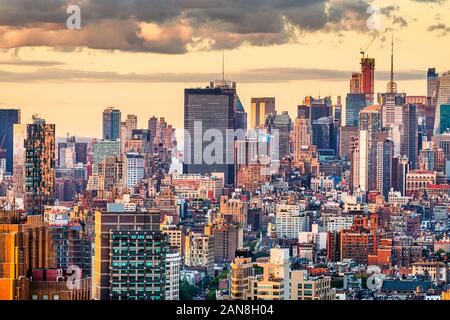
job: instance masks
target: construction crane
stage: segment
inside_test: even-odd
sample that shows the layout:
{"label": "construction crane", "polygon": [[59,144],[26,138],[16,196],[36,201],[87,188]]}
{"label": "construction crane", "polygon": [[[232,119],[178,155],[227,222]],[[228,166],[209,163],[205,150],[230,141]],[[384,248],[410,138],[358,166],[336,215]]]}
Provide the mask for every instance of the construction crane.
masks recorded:
{"label": "construction crane", "polygon": [[375,35],[367,46],[364,50],[361,49],[360,53],[361,53],[363,58],[365,58],[365,55],[367,51],[373,43],[375,40],[377,36]]}

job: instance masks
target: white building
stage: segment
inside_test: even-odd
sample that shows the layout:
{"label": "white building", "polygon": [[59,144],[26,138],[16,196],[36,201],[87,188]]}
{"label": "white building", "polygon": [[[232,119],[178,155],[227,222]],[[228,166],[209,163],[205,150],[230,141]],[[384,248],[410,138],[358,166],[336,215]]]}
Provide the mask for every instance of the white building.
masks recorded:
{"label": "white building", "polygon": [[181,269],[182,260],[179,252],[175,252],[171,253],[166,253],[166,281],[165,296],[165,300],[179,300],[180,271]]}
{"label": "white building", "polygon": [[302,207],[299,205],[290,205],[278,204],[276,211],[276,229],[277,237],[281,238],[294,239],[298,237],[299,232],[308,231],[308,217],[305,213],[300,211]]}
{"label": "white building", "polygon": [[127,188],[131,188],[141,182],[144,177],[145,164],[144,157],[138,153],[131,152],[126,154],[126,174]]}

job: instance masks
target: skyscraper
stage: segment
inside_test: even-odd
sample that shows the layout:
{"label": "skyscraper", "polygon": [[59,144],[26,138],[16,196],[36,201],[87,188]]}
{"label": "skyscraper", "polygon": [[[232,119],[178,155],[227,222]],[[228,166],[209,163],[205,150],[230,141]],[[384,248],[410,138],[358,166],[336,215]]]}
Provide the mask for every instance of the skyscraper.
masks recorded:
{"label": "skyscraper", "polygon": [[6,171],[12,175],[13,175],[13,152],[14,154],[13,145],[14,147],[13,138],[13,126],[20,123],[20,110],[16,109],[0,109],[0,149],[6,150]]}
{"label": "skyscraper", "polygon": [[120,141],[119,141],[100,140],[102,141],[97,141],[93,146],[93,172],[96,173],[98,172],[98,165],[102,160],[108,156],[119,157],[120,153],[121,147]]}
{"label": "skyscraper", "polygon": [[152,142],[154,138],[155,138],[158,124],[158,119],[154,116],[152,116],[148,121],[148,129],[150,133],[151,137]]}
{"label": "skyscraper", "polygon": [[[220,173],[224,175],[224,180],[226,185],[234,185],[234,137],[229,137],[233,139],[228,142],[227,134],[234,134],[236,108],[235,104],[236,98],[236,83],[228,81],[218,81],[211,83],[209,87],[201,89],[185,89],[184,124],[185,133],[184,146],[184,173],[208,174],[215,173]],[[223,142],[221,150],[215,150],[213,157],[215,159],[205,159],[204,154],[208,149],[209,145],[216,142],[212,136],[205,140],[204,133],[216,133],[221,135]]]}
{"label": "skyscraper", "polygon": [[435,119],[434,134],[439,134],[440,130],[440,108],[442,104],[450,104],[450,70],[437,79],[436,92],[435,94],[436,98],[436,114]]}
{"label": "skyscraper", "polygon": [[361,58],[361,91],[365,96],[368,104],[373,104],[374,92],[374,85],[375,63],[375,59],[366,57]]}
{"label": "skyscraper", "polygon": [[403,129],[401,147],[401,154],[409,158],[410,168],[413,170],[418,167],[418,125],[417,112],[416,105],[412,104],[405,104],[403,107]]}
{"label": "skyscraper", "polygon": [[358,126],[359,114],[360,110],[366,107],[366,96],[363,94],[347,94],[346,100],[345,121],[345,126]]}
{"label": "skyscraper", "polygon": [[164,300],[166,283],[165,279],[166,273],[165,263],[167,247],[165,237],[159,230],[160,217],[159,213],[151,213],[147,212],[131,213],[125,212],[122,207],[119,212],[97,212],[95,216],[95,264],[93,274],[93,297],[97,300]]}
{"label": "skyscraper", "polygon": [[27,124],[14,124],[13,129],[14,150],[13,155],[13,172],[14,170],[13,179],[13,189],[14,197],[23,199],[25,194],[25,160],[26,156],[25,141],[27,138]]}
{"label": "skyscraper", "polygon": [[353,94],[360,94],[361,92],[361,73],[355,73],[352,73],[352,77],[350,81],[350,93]]}
{"label": "skyscraper", "polygon": [[313,121],[312,126],[312,144],[316,146],[319,152],[324,151],[336,151],[337,140],[335,134],[333,117],[329,116],[330,117],[324,117]]}
{"label": "skyscraper", "polygon": [[433,98],[435,95],[436,88],[438,76],[438,73],[437,73],[435,68],[429,68],[427,72],[427,98]]}
{"label": "skyscraper", "polygon": [[440,107],[440,134],[450,131],[450,104],[441,104]]}
{"label": "skyscraper", "polygon": [[275,103],[275,97],[266,97],[264,98],[251,98],[251,128],[259,128],[264,126],[267,116],[271,114],[274,115],[276,114]]}
{"label": "skyscraper", "polygon": [[376,134],[382,130],[382,123],[381,106],[375,106],[370,106],[366,107],[360,111],[359,116],[359,129],[367,131],[369,136],[368,147],[370,151],[375,142],[376,138]]}
{"label": "skyscraper", "polygon": [[299,117],[295,120],[294,125],[292,137],[293,145],[294,159],[298,160],[301,152],[303,148],[310,146],[312,141],[311,138],[311,130],[310,125],[308,119],[304,117]]}
{"label": "skyscraper", "polygon": [[28,214],[43,214],[45,205],[50,205],[54,203],[55,180],[55,124],[46,124],[44,119],[33,116],[33,124],[27,125],[27,136],[25,142],[26,155],[25,162],[25,180],[26,202],[26,207]]}
{"label": "skyscraper", "polygon": [[387,137],[387,133],[383,132],[378,134],[376,138],[375,152],[376,154],[376,190],[379,192],[387,199],[392,186],[392,182],[393,174],[392,170],[393,166],[394,146],[393,142]]}
{"label": "skyscraper", "polygon": [[103,140],[113,140],[120,139],[121,123],[121,111],[112,107],[109,107],[103,111]]}
{"label": "skyscraper", "polygon": [[280,158],[288,157],[290,154],[290,140],[291,122],[292,122],[288,112],[284,111],[282,113],[275,116],[273,124],[273,127],[269,129],[269,133],[273,133],[273,129],[277,130],[279,147],[278,154]]}
{"label": "skyscraper", "polygon": [[145,167],[145,163],[144,156],[138,153],[134,152],[129,152],[126,156],[126,170],[127,188],[131,188],[139,183],[144,179]]}
{"label": "skyscraper", "polygon": [[127,135],[127,139],[131,139],[133,130],[137,129],[138,119],[136,115],[127,115],[126,121]]}

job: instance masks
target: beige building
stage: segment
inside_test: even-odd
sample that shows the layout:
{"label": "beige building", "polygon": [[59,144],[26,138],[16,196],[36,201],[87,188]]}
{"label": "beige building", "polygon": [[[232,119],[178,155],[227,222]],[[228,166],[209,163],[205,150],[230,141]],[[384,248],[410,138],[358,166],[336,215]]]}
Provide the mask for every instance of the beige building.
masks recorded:
{"label": "beige building", "polygon": [[296,270],[291,272],[291,300],[335,300],[335,291],[331,287],[331,278],[327,276],[309,277],[306,270]]}
{"label": "beige building", "polygon": [[185,238],[185,250],[184,254],[186,266],[195,269],[204,269],[208,275],[214,275],[215,245],[215,240],[213,236],[204,235],[204,234],[189,233]]}
{"label": "beige building", "polygon": [[257,293],[256,288],[256,278],[254,275],[254,264],[251,258],[235,258],[235,260],[231,263],[230,268],[230,273],[231,285],[230,296],[231,300],[254,300]]}
{"label": "beige building", "polygon": [[270,257],[267,262],[259,263],[257,265],[263,269],[263,274],[261,279],[258,278],[256,290],[257,293],[256,300],[290,300],[290,272],[289,249],[273,248],[270,252]]}

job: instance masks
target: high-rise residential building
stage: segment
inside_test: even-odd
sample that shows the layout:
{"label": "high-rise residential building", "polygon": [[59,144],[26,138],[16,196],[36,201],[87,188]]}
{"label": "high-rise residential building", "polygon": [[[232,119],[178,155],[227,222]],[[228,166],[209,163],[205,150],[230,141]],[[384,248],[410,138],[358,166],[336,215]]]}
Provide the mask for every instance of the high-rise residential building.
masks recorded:
{"label": "high-rise residential building", "polygon": [[266,126],[269,133],[277,139],[278,143],[278,150],[274,150],[279,157],[280,158],[275,160],[281,159],[290,155],[290,135],[292,123],[291,119],[287,111],[283,111],[281,114],[277,114],[273,119],[273,121],[269,120],[273,117],[269,115],[266,121]]}
{"label": "high-rise residential building", "polygon": [[144,179],[145,169],[145,163],[144,156],[135,152],[131,152],[126,154],[126,171],[127,187],[130,188],[134,187]]}
{"label": "high-rise residential building", "polygon": [[36,215],[20,218],[18,212],[6,211],[0,212],[0,300],[27,300],[30,298],[25,291],[27,288],[22,286],[28,279],[33,269],[42,269],[55,267],[55,254],[49,229],[47,223],[44,222],[43,215]]}
{"label": "high-rise residential building", "polygon": [[0,109],[0,150],[6,150],[6,170],[9,174],[13,175],[13,165],[14,143],[14,124],[20,124],[20,110],[16,109]]}
{"label": "high-rise residential building", "polygon": [[410,164],[411,169],[416,169],[418,166],[418,152],[419,154],[418,145],[418,128],[417,109],[414,104],[405,104],[403,107],[403,129],[401,147],[401,155],[408,157]]}
{"label": "high-rise residential building", "polygon": [[365,95],[368,104],[373,104],[374,94],[374,85],[375,63],[375,59],[366,57],[361,58],[361,93]]}
{"label": "high-rise residential building", "polygon": [[167,252],[166,257],[165,264],[166,274],[165,281],[166,279],[165,296],[165,300],[171,301],[180,299],[180,277],[182,266],[182,259],[179,251],[173,252]]}
{"label": "high-rise residential building", "polygon": [[45,120],[34,116],[32,124],[27,125],[27,134],[25,142],[26,155],[25,158],[25,193],[26,191],[25,206],[28,214],[43,214],[45,205],[51,205],[54,203],[55,185],[55,124],[46,124]]}
{"label": "high-rise residential building", "polygon": [[361,73],[354,73],[356,72],[352,73],[352,77],[350,81],[350,94],[360,94],[361,92]]}
{"label": "high-rise residential building", "polygon": [[[235,104],[236,98],[236,83],[227,81],[219,81],[211,83],[209,87],[202,89],[185,89],[184,121],[185,136],[184,141],[184,162],[183,169],[184,173],[192,174],[191,173],[204,175],[213,173],[215,174],[219,173],[223,175],[225,184],[229,186],[235,184],[234,146],[235,112],[236,108]],[[207,152],[211,147],[214,137],[210,137],[210,139],[205,141],[204,136],[205,132],[220,134],[224,140],[220,150],[216,150],[213,156]]]}
{"label": "high-rise residential building", "polygon": [[340,128],[340,137],[339,141],[340,145],[339,144],[340,157],[344,159],[350,159],[350,155],[352,138],[358,136],[359,132],[359,128],[356,126],[344,126]]}
{"label": "high-rise residential building", "polygon": [[116,140],[121,138],[121,111],[113,107],[109,107],[103,111],[103,140]]}
{"label": "high-rise residential building", "polygon": [[270,251],[270,257],[267,262],[258,263],[258,266],[263,269],[263,274],[261,279],[258,279],[256,289],[257,295],[256,300],[290,300],[290,272],[289,249],[281,248],[272,248]]}
{"label": "high-rise residential building", "polygon": [[396,92],[391,93],[387,93],[379,94],[378,99],[380,104],[382,108],[382,117],[383,127],[390,127],[394,125],[402,125],[402,110],[403,106],[406,102],[406,93],[394,93]]}
{"label": "high-rise residential building", "polygon": [[303,116],[301,117],[297,117],[295,121],[294,120],[294,125],[292,135],[293,149],[294,155],[294,159],[298,158],[303,148],[310,146],[312,142],[310,121]]}
{"label": "high-rise residential building", "polygon": [[152,116],[148,121],[148,129],[150,133],[152,141],[155,138],[157,129],[158,121],[158,119],[154,116]]}
{"label": "high-rise residential building", "polygon": [[204,271],[209,275],[214,275],[215,248],[215,238],[204,234],[194,233],[190,232],[185,238],[185,245],[184,260],[186,266],[192,269],[196,269]]}
{"label": "high-rise residential building", "polygon": [[376,190],[382,194],[388,200],[388,195],[392,187],[393,172],[392,170],[393,166],[394,146],[393,142],[387,137],[387,133],[381,133],[377,135],[375,143],[376,165]]}
{"label": "high-rise residential building", "polygon": [[351,138],[350,147],[349,157],[350,161],[350,174],[351,188],[355,191],[358,187],[359,189],[360,179],[360,163],[359,165],[360,157],[360,156],[359,133],[358,135]]}
{"label": "high-rise residential building", "polygon": [[260,128],[264,127],[267,116],[272,115],[276,116],[275,97],[264,97],[262,98],[251,98],[251,128]]}
{"label": "high-rise residential building", "polygon": [[375,147],[377,134],[382,131],[382,115],[380,106],[368,106],[361,110],[359,114],[359,130],[363,130],[367,131],[368,137],[368,143],[367,148],[369,152],[368,157],[368,186],[369,190],[376,190],[376,154],[374,149]]}
{"label": "high-rise residential building", "polygon": [[121,142],[117,140],[111,141],[113,140],[101,140],[93,144],[93,172],[96,173],[98,172],[98,166],[101,161],[108,156],[119,157],[121,152]]}
{"label": "high-rise residential building", "polygon": [[438,74],[436,71],[436,68],[429,68],[427,72],[427,98],[431,98],[435,97],[436,88],[437,84]]}
{"label": "high-rise residential building", "polygon": [[441,105],[450,104],[450,70],[438,78],[437,81],[435,94],[436,100],[436,112],[434,130],[434,134],[438,134],[441,132],[440,125],[440,116],[441,112],[440,111]]}
{"label": "high-rise residential building", "polygon": [[26,154],[25,141],[27,138],[27,124],[15,124],[13,127],[13,136],[14,144],[13,151],[14,149],[13,158],[13,172],[14,170],[13,179],[13,193],[16,198],[24,198],[25,192],[25,164]]}
{"label": "high-rise residential building", "polygon": [[382,127],[381,118],[381,106],[369,106],[361,110],[359,114],[359,130],[367,130],[369,137],[369,150],[371,150],[376,138],[377,133],[381,131]]}
{"label": "high-rise residential building", "polygon": [[131,139],[133,130],[136,130],[137,128],[138,123],[138,119],[136,115],[127,115],[126,121],[127,135],[127,139]]}
{"label": "high-rise residential building", "polygon": [[240,225],[232,223],[227,223],[223,218],[219,217],[215,219],[216,224],[205,227],[205,232],[209,235],[214,237],[215,245],[215,251],[214,255],[215,263],[222,264],[227,262],[231,262],[235,256],[236,250],[243,247],[243,229]]}
{"label": "high-rise residential building", "polygon": [[166,295],[165,291],[166,285],[166,259],[167,249],[165,237],[159,230],[160,218],[159,213],[143,212],[110,212],[115,210],[108,210],[108,212],[96,212],[95,217],[95,249],[93,277],[93,299],[98,300],[164,300]]}
{"label": "high-rise residential building", "polygon": [[251,257],[236,257],[230,266],[230,283],[231,281],[230,296],[231,300],[255,300],[256,278],[254,272],[254,264]]}
{"label": "high-rise residential building", "polygon": [[392,175],[393,180],[392,182],[392,186],[394,190],[400,192],[401,196],[405,196],[406,192],[406,176],[409,171],[409,162],[407,157],[394,156],[393,160]]}
{"label": "high-rise residential building", "polygon": [[364,191],[370,191],[369,188],[369,139],[370,141],[368,130],[360,130],[359,139],[359,171],[359,188]]}
{"label": "high-rise residential building", "polygon": [[118,157],[112,156],[106,156],[99,162],[98,167],[98,173],[93,174],[98,176],[99,191],[102,191],[98,194],[102,196],[107,196],[108,193],[115,192],[119,193],[125,185],[124,178],[126,174],[123,161],[121,161]]}
{"label": "high-rise residential building", "polygon": [[450,104],[441,104],[440,107],[440,114],[438,115],[440,118],[440,134],[450,131]]}
{"label": "high-rise residential building", "polygon": [[359,113],[362,109],[366,107],[366,96],[363,94],[347,94],[346,100],[345,119],[345,126],[358,126],[359,114]]}

